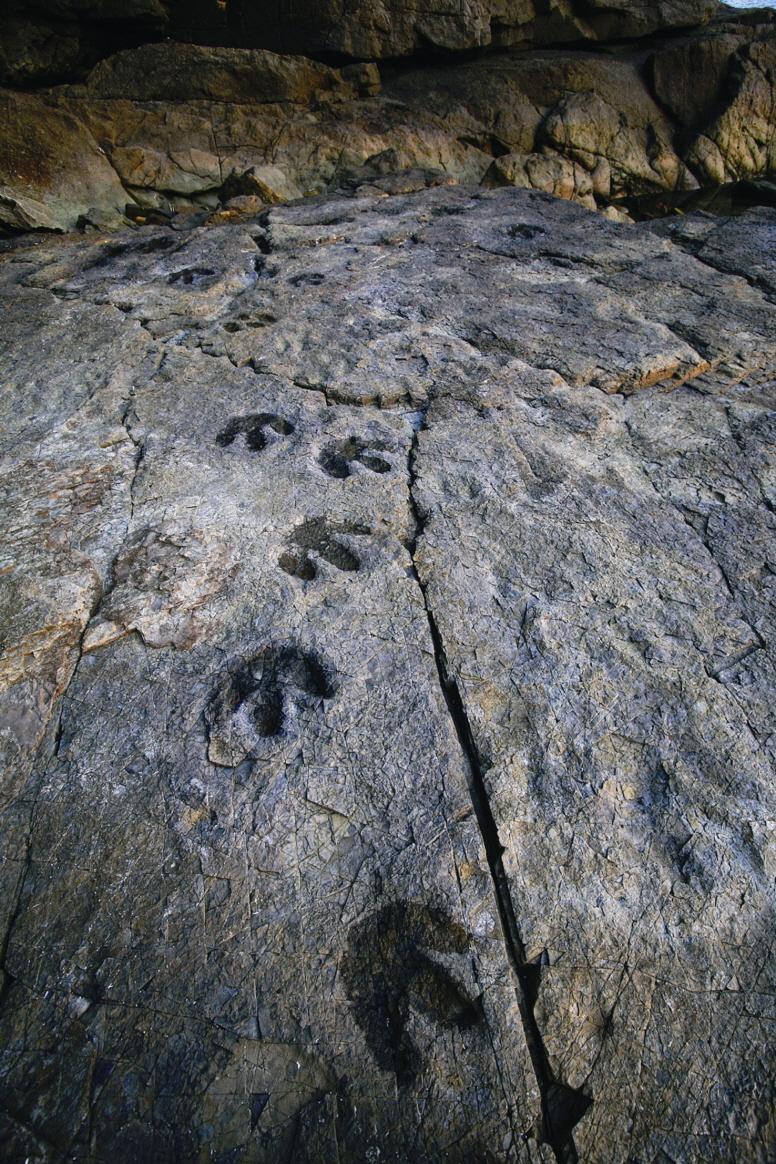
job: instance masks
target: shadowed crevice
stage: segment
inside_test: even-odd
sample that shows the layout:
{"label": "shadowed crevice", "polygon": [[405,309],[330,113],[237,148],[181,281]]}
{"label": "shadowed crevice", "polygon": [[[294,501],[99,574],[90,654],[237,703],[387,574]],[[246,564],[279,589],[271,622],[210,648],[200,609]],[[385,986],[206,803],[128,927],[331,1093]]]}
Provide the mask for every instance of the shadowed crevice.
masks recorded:
{"label": "shadowed crevice", "polygon": [[466,764],[470,794],[491,874],[506,950],[516,981],[516,992],[525,1038],[541,1097],[541,1106],[537,1131],[539,1140],[551,1147],[559,1164],[576,1164],[578,1157],[573,1137],[573,1130],[593,1103],[591,1097],[555,1079],[535,1015],[535,1005],[538,988],[537,967],[527,960],[507,877],[503,865],[503,851],[487,790],[486,775],[489,765],[481,756],[476,745],[460,689],[449,668],[443,641],[427,592],[416,566],[416,549],[425,524],[415,496],[417,477],[416,464],[419,436],[427,424],[427,411],[420,427],[415,433],[408,457],[409,503],[414,525],[414,534],[409,547],[414,576],[421,593],[428,622],[440,684]]}

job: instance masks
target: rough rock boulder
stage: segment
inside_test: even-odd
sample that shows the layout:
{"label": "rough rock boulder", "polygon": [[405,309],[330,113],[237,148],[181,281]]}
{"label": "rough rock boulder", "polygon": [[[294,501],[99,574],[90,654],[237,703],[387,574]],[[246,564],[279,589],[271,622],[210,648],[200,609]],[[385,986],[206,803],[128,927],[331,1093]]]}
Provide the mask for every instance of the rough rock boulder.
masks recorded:
{"label": "rough rock boulder", "polygon": [[121,225],[126,204],[126,193],[113,166],[81,121],[65,109],[57,110],[45,106],[33,95],[0,90],[0,118],[4,127],[0,140],[0,223],[13,230],[73,228],[87,215],[104,225]]}

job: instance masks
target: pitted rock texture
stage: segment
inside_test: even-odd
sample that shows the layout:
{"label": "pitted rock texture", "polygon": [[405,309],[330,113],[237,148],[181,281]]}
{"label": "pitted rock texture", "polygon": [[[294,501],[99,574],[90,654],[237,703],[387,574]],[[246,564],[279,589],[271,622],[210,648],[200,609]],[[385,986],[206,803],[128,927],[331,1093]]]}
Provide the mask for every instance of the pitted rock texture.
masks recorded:
{"label": "pitted rock texture", "polygon": [[2,101],[9,130],[0,141],[0,223],[8,230],[111,226],[123,212],[133,219],[162,221],[177,212],[240,214],[315,193],[361,188],[396,193],[456,182],[539,189],[622,218],[624,201],[635,196],[686,192],[776,174],[774,53],[776,14],[765,10],[744,15],[727,12],[703,28],[651,42],[507,52],[470,59],[382,65],[373,62],[336,67],[265,51],[161,43],[128,50],[99,63],[82,86],[65,85],[31,94],[5,92]]}
{"label": "pitted rock texture", "polygon": [[400,195],[311,200],[235,224],[8,243],[0,256],[3,338],[1,737],[4,751],[0,1024],[0,1125],[8,1161],[495,1161],[769,1161],[775,1150],[769,1029],[774,991],[774,546],[776,337],[776,214],[623,226],[536,192],[459,188]]}

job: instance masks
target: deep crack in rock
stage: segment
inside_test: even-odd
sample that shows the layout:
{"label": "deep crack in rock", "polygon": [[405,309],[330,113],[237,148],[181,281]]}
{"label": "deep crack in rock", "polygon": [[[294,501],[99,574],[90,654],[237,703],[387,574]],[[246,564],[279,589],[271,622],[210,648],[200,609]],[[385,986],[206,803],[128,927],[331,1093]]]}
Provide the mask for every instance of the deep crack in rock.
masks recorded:
{"label": "deep crack in rock", "polygon": [[578,1158],[572,1131],[593,1103],[593,1098],[555,1079],[548,1058],[534,1011],[538,981],[536,966],[528,962],[508,882],[503,865],[503,851],[487,790],[487,771],[476,744],[458,683],[450,672],[440,631],[416,562],[417,544],[423,533],[424,523],[416,498],[416,461],[419,439],[428,422],[428,407],[423,414],[421,423],[414,431],[407,462],[409,504],[414,526],[409,548],[413,574],[419,588],[427,618],[439,682],[465,762],[473,807],[487,858],[505,946],[514,975],[518,1004],[526,1042],[541,1098],[541,1110],[537,1123],[538,1140],[550,1145],[559,1164],[576,1164]]}

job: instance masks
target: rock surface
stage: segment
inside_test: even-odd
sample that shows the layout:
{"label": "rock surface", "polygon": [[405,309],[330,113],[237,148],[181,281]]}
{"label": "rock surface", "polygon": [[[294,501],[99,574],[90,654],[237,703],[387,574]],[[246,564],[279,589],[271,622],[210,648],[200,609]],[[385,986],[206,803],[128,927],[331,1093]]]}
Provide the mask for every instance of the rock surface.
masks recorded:
{"label": "rock surface", "polygon": [[[647,45],[637,43],[586,51],[570,48],[501,54],[442,64],[379,68],[373,63],[333,68],[302,58],[241,49],[158,44],[125,51],[98,64],[84,85],[59,87],[31,95],[6,97],[15,145],[10,157],[0,149],[1,223],[13,230],[21,226],[72,229],[81,218],[104,224],[116,215],[117,175],[132,216],[228,208],[232,198],[259,197],[266,204],[344,188],[402,183],[407,190],[448,181],[535,188],[621,215],[623,200],[642,195],[677,192],[776,174],[775,93],[776,16],[766,12],[723,16],[705,28]],[[36,189],[34,145],[54,110],[78,120],[78,138],[63,138],[57,206],[47,196],[48,171]],[[84,191],[79,171],[95,172],[94,156],[102,149],[102,186]],[[46,203],[36,217],[29,201]],[[57,135],[51,135],[55,161]]]}
{"label": "rock surface", "polygon": [[3,854],[0,1121],[8,1160],[481,1161],[768,1161],[775,1151],[768,1024],[773,1019],[775,568],[776,213],[620,227],[579,207],[524,190],[438,189],[407,195],[317,199],[224,225],[7,244],[0,263],[3,320],[2,573]]}

